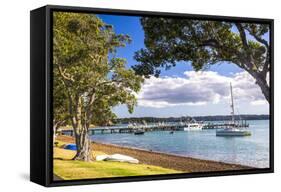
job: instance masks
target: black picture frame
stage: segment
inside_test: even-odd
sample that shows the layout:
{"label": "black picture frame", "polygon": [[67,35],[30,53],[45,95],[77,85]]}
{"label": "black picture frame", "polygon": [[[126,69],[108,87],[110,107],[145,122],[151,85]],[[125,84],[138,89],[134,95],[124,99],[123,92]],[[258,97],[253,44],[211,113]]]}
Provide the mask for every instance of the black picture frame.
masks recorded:
{"label": "black picture frame", "polygon": [[[217,176],[238,175],[247,174],[270,173],[274,173],[274,20],[270,19],[235,17],[191,14],[143,11],[94,8],[48,5],[34,10],[30,11],[30,61],[31,65],[30,70],[31,71],[30,82],[31,87],[30,94],[30,144],[30,179],[31,181],[44,186],[60,186],[71,185],[92,184],[120,182],[127,182],[168,179],[189,178]],[[52,135],[53,131],[52,126],[52,15],[53,11],[92,13],[139,16],[155,16],[179,18],[196,19],[205,20],[203,19],[222,21],[229,21],[263,23],[270,25],[270,58],[271,62],[270,75],[270,139],[269,143],[270,163],[270,168],[233,171],[225,171],[197,173],[188,173],[164,175],[143,176],[123,177],[113,178],[91,179],[64,181],[53,181],[53,164],[52,155],[53,151],[52,144]]]}

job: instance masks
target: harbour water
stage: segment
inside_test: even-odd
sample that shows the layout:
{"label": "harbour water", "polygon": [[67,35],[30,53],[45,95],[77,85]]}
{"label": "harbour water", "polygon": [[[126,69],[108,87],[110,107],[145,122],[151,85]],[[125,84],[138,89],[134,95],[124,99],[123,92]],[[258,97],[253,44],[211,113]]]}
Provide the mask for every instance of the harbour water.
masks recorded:
{"label": "harbour water", "polygon": [[251,131],[252,135],[244,137],[216,137],[214,129],[195,131],[175,131],[174,134],[170,134],[169,131],[159,131],[147,132],[143,135],[125,134],[96,134],[91,136],[92,140],[104,143],[109,143],[123,146],[140,148],[148,150],[156,151],[197,158],[238,164],[261,168],[265,168],[269,167],[269,120],[256,120],[247,122],[251,125],[246,129]]}

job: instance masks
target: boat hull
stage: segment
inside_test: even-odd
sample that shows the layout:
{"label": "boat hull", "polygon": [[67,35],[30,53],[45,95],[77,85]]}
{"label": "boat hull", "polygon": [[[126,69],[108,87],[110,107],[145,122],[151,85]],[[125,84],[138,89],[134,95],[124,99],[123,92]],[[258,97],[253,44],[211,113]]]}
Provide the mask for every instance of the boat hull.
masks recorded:
{"label": "boat hull", "polygon": [[216,132],[216,136],[250,136],[251,134],[251,132],[247,131],[227,131],[221,130],[223,131],[218,131]]}
{"label": "boat hull", "polygon": [[189,124],[185,127],[182,129],[185,131],[199,131],[203,129],[203,124],[196,123],[192,123],[190,124]]}
{"label": "boat hull", "polygon": [[144,133],[144,131],[139,131],[141,132],[134,132],[134,135],[143,135]]}
{"label": "boat hull", "polygon": [[202,130],[202,127],[194,128],[195,127],[189,128],[191,127],[186,127],[182,129],[185,131],[198,131]]}

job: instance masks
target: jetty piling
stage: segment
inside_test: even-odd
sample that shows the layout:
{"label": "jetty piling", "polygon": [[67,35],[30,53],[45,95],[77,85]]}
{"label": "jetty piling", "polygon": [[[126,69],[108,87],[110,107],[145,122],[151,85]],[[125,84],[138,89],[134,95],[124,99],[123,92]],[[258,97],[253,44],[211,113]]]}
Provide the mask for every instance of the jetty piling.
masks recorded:
{"label": "jetty piling", "polygon": [[[168,123],[166,124],[162,124],[158,125],[158,124],[145,125],[125,126],[116,126],[89,128],[89,134],[92,135],[100,133],[98,134],[115,134],[130,133],[134,133],[134,131],[140,129],[146,131],[144,132],[157,131],[181,131],[188,125],[184,123],[176,123],[170,124],[172,123]],[[203,129],[220,129],[229,126],[229,123],[213,123],[209,122],[209,123],[204,124]],[[68,135],[73,136],[74,134],[72,129],[65,129],[61,128],[61,134],[64,135]],[[249,124],[248,124],[245,119],[239,126],[244,127],[249,127]]]}

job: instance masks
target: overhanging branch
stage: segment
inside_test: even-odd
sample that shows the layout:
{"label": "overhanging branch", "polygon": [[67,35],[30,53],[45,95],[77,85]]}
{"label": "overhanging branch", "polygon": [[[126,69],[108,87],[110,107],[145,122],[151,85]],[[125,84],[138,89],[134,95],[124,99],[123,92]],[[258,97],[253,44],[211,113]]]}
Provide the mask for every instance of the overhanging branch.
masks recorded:
{"label": "overhanging branch", "polygon": [[256,40],[257,41],[262,44],[267,48],[267,51],[269,49],[269,45],[267,41],[264,39],[260,37],[254,33],[248,28],[245,29],[249,32],[249,34],[253,36]]}
{"label": "overhanging branch", "polygon": [[246,36],[245,31],[241,23],[235,23],[235,25],[237,28],[239,32],[240,37],[242,42],[242,44],[245,50],[249,50],[247,49],[249,48]]}

